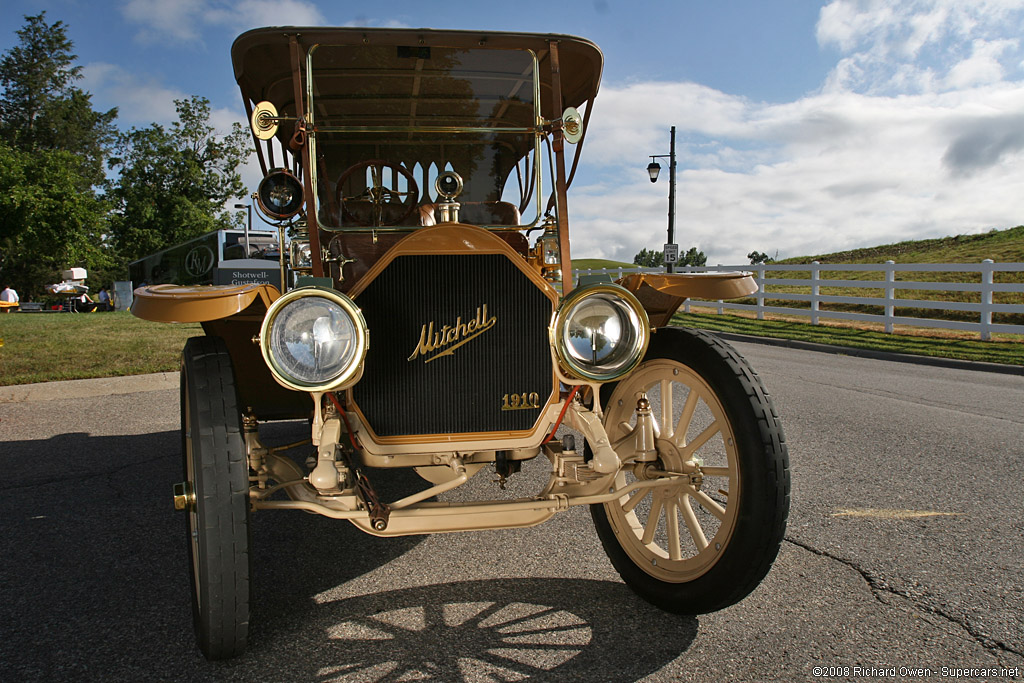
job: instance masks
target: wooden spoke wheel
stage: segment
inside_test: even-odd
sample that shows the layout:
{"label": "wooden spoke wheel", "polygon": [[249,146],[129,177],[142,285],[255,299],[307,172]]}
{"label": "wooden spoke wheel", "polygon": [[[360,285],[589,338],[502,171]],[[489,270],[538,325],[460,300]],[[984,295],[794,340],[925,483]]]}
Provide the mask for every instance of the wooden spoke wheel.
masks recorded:
{"label": "wooden spoke wheel", "polygon": [[649,489],[641,489],[607,504],[591,506],[596,528],[610,559],[627,584],[643,598],[670,612],[694,614],[717,610],[738,602],[758,585],[775,559],[784,534],[789,502],[788,455],[782,430],[764,386],[748,364],[728,345],[705,333],[667,327],[655,332],[643,364],[612,387],[604,387],[606,427],[613,442],[629,431],[639,396],[647,396],[659,427],[657,463],[628,465],[617,475],[617,487],[667,472],[677,476],[677,484]]}

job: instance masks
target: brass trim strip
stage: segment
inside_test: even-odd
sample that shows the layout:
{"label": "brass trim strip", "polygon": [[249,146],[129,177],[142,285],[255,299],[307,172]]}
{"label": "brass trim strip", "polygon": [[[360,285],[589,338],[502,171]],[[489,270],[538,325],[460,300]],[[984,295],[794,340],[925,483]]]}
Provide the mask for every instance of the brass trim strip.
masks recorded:
{"label": "brass trim strip", "polygon": [[325,126],[312,127],[313,132],[330,133],[346,132],[369,133],[467,133],[537,133],[542,131],[536,127],[499,127],[495,126],[481,127],[437,126]]}

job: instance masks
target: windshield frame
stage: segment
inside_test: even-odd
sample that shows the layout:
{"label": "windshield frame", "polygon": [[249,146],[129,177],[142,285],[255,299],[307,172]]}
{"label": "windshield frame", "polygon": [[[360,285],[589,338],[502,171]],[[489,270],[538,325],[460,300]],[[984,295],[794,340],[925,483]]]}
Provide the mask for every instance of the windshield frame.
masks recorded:
{"label": "windshield frame", "polygon": [[[530,127],[474,126],[319,126],[315,119],[315,97],[313,55],[319,48],[334,46],[326,43],[315,43],[307,49],[305,59],[305,83],[307,143],[311,159],[317,159],[317,133],[424,133],[485,134],[493,133],[528,134],[533,136],[533,173],[531,202],[534,206],[535,214],[532,222],[514,226],[481,224],[480,227],[496,230],[519,231],[536,228],[543,220],[544,200],[542,164],[543,142],[547,135],[546,122],[542,115],[541,86],[539,61],[536,51],[531,48],[487,47],[477,47],[473,49],[500,50],[506,52],[519,51],[528,53],[532,64],[533,115],[534,125]],[[357,226],[330,225],[317,219],[320,229],[331,232],[361,231],[388,232],[407,232],[418,228],[414,226]],[[312,184],[311,189],[318,215],[321,201],[318,191],[320,179],[318,165],[314,163],[309,168]],[[439,44],[435,47],[465,50],[465,46]],[[421,188],[421,196],[428,197],[430,188]]]}

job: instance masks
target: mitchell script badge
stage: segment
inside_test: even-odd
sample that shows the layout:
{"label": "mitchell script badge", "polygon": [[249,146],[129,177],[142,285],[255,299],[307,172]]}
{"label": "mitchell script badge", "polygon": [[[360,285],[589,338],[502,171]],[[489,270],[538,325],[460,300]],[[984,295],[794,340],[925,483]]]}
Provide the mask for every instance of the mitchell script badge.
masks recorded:
{"label": "mitchell script badge", "polygon": [[442,357],[452,355],[455,350],[493,327],[497,322],[497,317],[488,315],[487,303],[476,309],[475,317],[464,323],[462,317],[458,317],[454,324],[446,324],[436,332],[434,321],[422,325],[418,343],[412,353],[407,360],[411,361],[422,355],[425,364]]}

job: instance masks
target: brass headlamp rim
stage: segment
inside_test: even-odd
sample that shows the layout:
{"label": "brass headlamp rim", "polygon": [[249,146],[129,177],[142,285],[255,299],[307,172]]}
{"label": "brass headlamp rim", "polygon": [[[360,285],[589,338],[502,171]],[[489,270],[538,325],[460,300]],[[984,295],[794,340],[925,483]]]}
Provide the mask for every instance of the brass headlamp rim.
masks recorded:
{"label": "brass headlamp rim", "polygon": [[[275,300],[269,307],[261,325],[259,339],[261,354],[275,380],[283,386],[293,390],[311,392],[325,392],[342,390],[354,384],[361,378],[366,354],[369,346],[369,330],[359,307],[348,297],[331,289],[315,286],[309,286],[292,290]],[[289,304],[306,297],[325,298],[339,305],[351,319],[356,330],[356,341],[357,347],[351,363],[337,375],[323,382],[315,383],[304,382],[288,376],[277,363],[270,350],[270,340],[272,327],[281,310]]]}
{"label": "brass headlamp rim", "polygon": [[[607,283],[589,285],[576,288],[561,301],[553,317],[549,332],[549,338],[561,369],[569,376],[586,382],[603,383],[617,380],[631,372],[643,359],[650,341],[650,324],[646,311],[633,294],[619,285]],[[611,294],[623,300],[635,313],[638,323],[637,335],[638,343],[631,352],[628,362],[610,374],[599,374],[585,369],[571,359],[563,344],[563,333],[569,312],[582,300],[598,294]]]}

